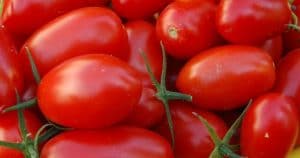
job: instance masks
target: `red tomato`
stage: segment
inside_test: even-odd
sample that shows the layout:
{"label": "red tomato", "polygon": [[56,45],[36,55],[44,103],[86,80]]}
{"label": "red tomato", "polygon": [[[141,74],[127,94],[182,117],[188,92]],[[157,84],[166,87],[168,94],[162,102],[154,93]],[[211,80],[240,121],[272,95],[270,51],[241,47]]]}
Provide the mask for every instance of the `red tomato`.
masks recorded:
{"label": "red tomato", "polygon": [[25,36],[27,37],[43,25],[58,16],[75,9],[87,6],[94,6],[103,4],[107,3],[107,0],[53,0],[25,0],[27,1],[21,0],[5,0],[5,4],[3,10],[2,21],[9,31],[11,33],[15,36],[21,37]]}
{"label": "red tomato", "polygon": [[151,69],[158,80],[160,79],[160,77],[162,69],[162,54],[160,44],[156,37],[155,28],[151,23],[144,21],[131,21],[124,25],[125,26],[128,36],[130,51],[129,59],[128,62],[129,64],[140,72],[143,83],[146,86],[151,86],[152,84],[151,80],[150,79],[149,74],[146,68],[144,60],[142,57],[141,52],[143,51],[146,55],[150,65]]}
{"label": "red tomato", "polygon": [[255,100],[246,113],[244,119],[242,123],[241,132],[241,149],[242,155],[248,158],[283,158],[287,156],[288,152],[292,150],[295,144],[298,135],[299,127],[299,117],[297,109],[293,101],[287,97],[283,95],[275,93],[270,93],[259,97]]}
{"label": "red tomato", "polygon": [[217,47],[200,53],[187,62],[180,72],[176,83],[177,87],[181,92],[192,95],[194,104],[199,107],[212,110],[229,110],[243,106],[248,100],[261,94],[272,88],[275,81],[275,67],[271,57],[263,50],[255,47],[238,45],[228,45],[226,46]]}
{"label": "red tomato", "polygon": [[[13,112],[6,113],[0,115],[0,135],[1,141],[6,141],[10,142],[17,143],[21,142],[22,140],[19,127],[18,120],[17,112],[15,111]],[[27,129],[29,132],[30,137],[34,137],[34,136],[38,130],[42,125],[42,123],[39,118],[36,114],[30,111],[25,111],[24,115]],[[16,150],[0,146],[0,157],[3,158],[24,158],[24,157],[21,151]]]}
{"label": "red tomato", "polygon": [[217,32],[216,27],[214,22],[216,5],[210,2],[206,1],[199,1],[176,1],[169,4],[162,12],[158,18],[156,28],[158,37],[163,43],[168,53],[172,56],[181,59],[187,59],[197,54],[198,52],[211,47],[219,43],[220,38]]}
{"label": "red tomato", "polygon": [[279,60],[280,60],[283,53],[283,42],[281,34],[280,36],[277,36],[273,38],[269,39],[266,41],[265,41],[261,47],[262,48],[268,52],[272,58],[275,63],[278,64]]}
{"label": "red tomato", "polygon": [[41,154],[41,158],[80,158],[84,157],[93,158],[172,158],[174,157],[169,143],[164,139],[158,135],[150,131],[144,129],[129,127],[115,127],[102,130],[76,130],[72,131],[64,132],[56,136],[46,143],[42,150]]}
{"label": "red tomato", "polygon": [[285,30],[286,26],[291,20],[291,11],[287,0],[225,0],[221,0],[219,6],[217,10],[216,23],[219,33],[227,40],[233,43],[242,44],[257,44],[261,43],[270,38],[280,35]]}
{"label": "red tomato", "polygon": [[104,53],[113,55],[127,60],[128,54],[128,37],[120,19],[116,14],[107,8],[95,7],[91,7],[89,8],[82,8],[66,14],[49,23],[35,33],[24,45],[20,53],[20,57],[24,68],[27,80],[32,81],[32,75],[28,59],[24,48],[26,45],[30,49],[40,74],[42,76],[52,68],[67,59],[76,56],[89,53]]}
{"label": "red tomato", "polygon": [[[174,153],[176,158],[208,158],[214,147],[214,144],[211,139],[206,127],[202,124],[200,120],[191,113],[196,112],[207,120],[216,131],[219,137],[222,138],[227,131],[227,127],[224,121],[216,115],[210,112],[209,112],[194,108],[189,103],[185,102],[171,102],[170,105],[172,118],[174,125],[175,138],[175,142]],[[157,127],[156,131],[165,137],[171,142],[171,138],[168,126],[167,120],[166,119]]]}
{"label": "red tomato", "polygon": [[23,73],[21,70],[21,66],[17,58],[17,51],[15,46],[12,40],[4,28],[0,28],[0,71],[2,71],[4,76],[8,77],[8,81],[10,85],[11,85],[18,90],[19,93],[23,93],[22,92],[24,88],[24,82]]}
{"label": "red tomato", "polygon": [[16,102],[16,96],[14,84],[13,86],[10,81],[6,75],[3,71],[0,71],[0,111],[7,107],[15,104]]}
{"label": "red tomato", "polygon": [[64,62],[47,73],[39,85],[37,94],[39,107],[46,118],[58,124],[69,127],[78,128],[100,128],[114,124],[121,121],[126,118],[133,108],[138,102],[140,98],[142,90],[142,85],[136,71],[126,63],[115,57],[103,54],[87,54],[89,55],[78,56]]}
{"label": "red tomato", "polygon": [[112,0],[112,8],[122,17],[129,19],[144,19],[148,18],[152,16],[157,12],[161,10],[166,5],[173,0]]}
{"label": "red tomato", "polygon": [[161,101],[157,99],[156,94],[155,96],[156,92],[157,91],[152,88],[144,87],[142,93],[142,95],[138,103],[133,109],[133,110],[125,121],[125,124],[133,125],[139,127],[149,128],[154,126],[158,124],[163,118],[164,114],[165,114],[164,107]]}

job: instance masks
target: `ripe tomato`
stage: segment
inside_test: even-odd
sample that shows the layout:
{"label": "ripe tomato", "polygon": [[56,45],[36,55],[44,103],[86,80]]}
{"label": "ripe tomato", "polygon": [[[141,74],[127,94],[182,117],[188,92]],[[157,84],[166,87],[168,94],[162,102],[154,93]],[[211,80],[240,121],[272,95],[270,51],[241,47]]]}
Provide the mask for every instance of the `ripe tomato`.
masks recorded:
{"label": "ripe tomato", "polygon": [[[210,112],[205,111],[192,107],[190,103],[184,102],[171,102],[170,106],[172,118],[174,124],[175,140],[174,153],[176,158],[208,158],[213,149],[214,145],[208,132],[206,127],[191,113],[196,112],[207,120],[216,131],[219,137],[222,138],[227,131],[227,127],[224,121],[216,115]],[[171,138],[166,118],[161,124],[159,124],[156,130],[157,132],[165,137],[171,142]]]}
{"label": "ripe tomato", "polygon": [[129,45],[129,50],[130,50],[128,63],[133,67],[140,72],[143,83],[146,86],[152,86],[152,83],[150,79],[149,74],[146,68],[144,60],[142,57],[141,52],[143,51],[147,57],[148,60],[152,71],[157,79],[159,80],[160,78],[161,73],[162,69],[162,54],[160,44],[156,36],[155,27],[151,23],[144,21],[139,20],[141,21],[131,21],[125,24],[125,27],[128,35]]}
{"label": "ripe tomato", "polygon": [[261,43],[270,38],[281,34],[285,30],[286,24],[290,23],[291,17],[291,11],[287,0],[228,0],[221,0],[219,6],[217,10],[216,23],[219,33],[227,40],[233,43],[240,44],[257,44]]}
{"label": "ripe tomato", "polygon": [[156,125],[162,120],[165,113],[164,108],[164,106],[161,101],[157,99],[156,95],[156,90],[151,87],[152,88],[143,86],[145,87],[143,87],[142,95],[137,105],[135,105],[132,111],[129,115],[125,121],[125,124],[133,125],[134,126],[148,128],[152,127]]}
{"label": "ripe tomato", "polygon": [[133,20],[134,19],[144,19],[148,18],[152,16],[157,12],[159,11],[172,0],[112,0],[112,8],[122,17]]}
{"label": "ripe tomato", "polygon": [[106,8],[98,7],[90,7],[76,10],[68,13],[60,17],[49,23],[37,31],[24,45],[20,53],[20,58],[23,63],[27,81],[28,82],[32,81],[31,68],[26,54],[25,45],[30,49],[40,74],[42,76],[52,68],[68,58],[88,53],[104,53],[113,55],[127,60],[128,54],[128,37],[120,19],[114,12]]}
{"label": "ripe tomato", "polygon": [[12,40],[9,35],[4,28],[0,28],[0,70],[2,73],[2,75],[6,76],[10,85],[17,89],[19,93],[23,93],[22,92],[24,88],[24,82],[23,73],[21,69],[21,66],[17,58],[17,50]]}
{"label": "ripe tomato", "polygon": [[196,0],[194,1],[176,1],[169,4],[162,12],[158,18],[156,27],[157,33],[158,38],[162,41],[168,53],[172,56],[179,59],[186,59],[190,58],[199,52],[203,50],[211,47],[217,44],[221,40],[217,32],[216,27],[214,22],[216,5],[208,1],[202,1]]}
{"label": "ripe tomato", "polygon": [[[6,113],[0,115],[0,140],[9,142],[18,143],[22,141],[19,128],[17,112],[15,111],[13,112]],[[42,122],[36,114],[30,111],[25,111],[24,113],[27,130],[28,130],[30,137],[34,137],[39,128],[42,126]],[[0,157],[3,158],[24,158],[24,157],[21,151],[16,150],[0,146]]]}
{"label": "ripe tomato", "polygon": [[15,36],[20,37],[27,37],[43,25],[58,16],[68,12],[75,9],[87,6],[94,6],[103,4],[107,3],[107,0],[62,0],[56,1],[50,0],[52,1],[44,0],[5,0],[5,4],[3,10],[2,21],[4,25],[9,31],[11,33]]}
{"label": "ripe tomato", "polygon": [[100,128],[114,124],[123,120],[131,111],[138,102],[140,98],[142,90],[142,85],[136,71],[126,63],[115,57],[103,54],[88,54],[81,56],[75,57],[64,62],[47,73],[39,85],[37,94],[39,107],[46,118],[58,124],[69,127],[78,128]]}
{"label": "ripe tomato", "polygon": [[158,135],[150,131],[143,129],[131,127],[116,127],[100,130],[76,130],[72,131],[64,132],[56,136],[46,143],[41,152],[41,158],[80,158],[84,157],[93,158],[173,158],[172,150],[170,144],[164,139]]}
{"label": "ripe tomato", "polygon": [[298,113],[297,108],[294,103],[291,99],[283,95],[275,93],[270,93],[259,97],[255,100],[246,113],[241,127],[241,151],[242,155],[251,158],[283,158],[287,156],[288,152],[292,150],[295,144],[298,135],[299,127],[299,117]]}
{"label": "ripe tomato", "polygon": [[261,47],[262,48],[268,52],[272,58],[275,64],[277,65],[279,63],[279,59],[280,60],[283,53],[283,42],[281,34],[280,36],[277,36],[273,38],[269,39],[266,41],[265,41]]}
{"label": "ripe tomato", "polygon": [[263,50],[255,47],[238,45],[228,45],[226,46],[216,47],[200,53],[187,62],[187,64],[181,69],[176,83],[177,87],[181,92],[192,95],[194,104],[199,107],[214,110],[228,110],[240,107],[248,101],[248,100],[261,94],[272,88],[275,81],[275,67],[272,58]]}

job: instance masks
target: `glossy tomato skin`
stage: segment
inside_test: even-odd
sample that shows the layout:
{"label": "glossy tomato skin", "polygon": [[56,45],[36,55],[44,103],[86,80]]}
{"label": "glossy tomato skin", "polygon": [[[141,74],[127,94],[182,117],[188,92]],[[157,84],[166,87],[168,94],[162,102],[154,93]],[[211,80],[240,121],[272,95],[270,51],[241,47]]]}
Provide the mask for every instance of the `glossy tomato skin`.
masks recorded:
{"label": "glossy tomato skin", "polygon": [[127,118],[124,123],[128,125],[131,125],[139,127],[148,128],[154,127],[156,125],[162,120],[165,115],[164,106],[161,101],[157,99],[156,95],[156,90],[152,87],[146,87],[144,86],[143,88],[141,97],[137,105],[135,105],[132,111]]}
{"label": "glossy tomato skin", "polygon": [[15,88],[10,81],[6,75],[3,71],[0,71],[0,111],[7,107],[15,104],[16,102],[16,97]]}
{"label": "glossy tomato skin", "polygon": [[[22,141],[19,128],[17,112],[15,111],[13,112],[6,113],[0,115],[0,131],[1,141],[6,141],[16,143],[18,143]],[[34,137],[39,128],[42,126],[42,122],[36,114],[30,111],[25,111],[24,113],[26,126],[28,130],[31,137]],[[11,149],[1,146],[0,147],[0,157],[7,158],[24,158],[23,153],[17,150]]]}
{"label": "glossy tomato skin", "polygon": [[[192,114],[194,111],[206,119],[212,126],[216,131],[219,137],[221,138],[224,136],[228,129],[225,122],[220,118],[216,115],[210,112],[198,109],[193,107],[190,103],[184,102],[171,102],[170,105],[172,118],[174,126],[175,135],[175,139],[174,154],[176,158],[205,158],[209,156],[213,149],[214,145],[206,128],[197,117]],[[156,129],[157,132],[166,138],[171,142],[171,138],[166,118],[164,120]]]}
{"label": "glossy tomato skin", "polygon": [[32,75],[25,49],[26,45],[29,48],[37,66],[39,72],[42,77],[49,70],[63,61],[72,57],[89,53],[99,53],[112,54],[112,55],[126,60],[128,56],[128,37],[120,19],[112,10],[101,7],[89,7],[87,8],[82,8],[68,13],[58,18],[44,26],[28,39],[21,50],[19,57],[23,63],[27,81],[32,81]]}
{"label": "glossy tomato skin", "polygon": [[194,104],[199,107],[212,110],[229,110],[243,106],[248,100],[261,94],[269,90],[273,85],[275,81],[275,67],[272,58],[264,50],[255,47],[238,45],[227,45],[213,48],[209,50],[200,53],[187,62],[180,72],[176,84],[179,91],[192,95]]}
{"label": "glossy tomato skin", "polygon": [[265,41],[261,47],[263,49],[269,53],[273,60],[276,65],[278,64],[282,56],[284,49],[283,51],[284,47],[283,49],[283,42],[281,34],[280,36],[277,36],[272,38]]}
{"label": "glossy tomato skin", "polygon": [[20,94],[21,94],[24,88],[24,79],[22,70],[18,59],[17,58],[17,50],[15,45],[10,36],[4,28],[0,28],[0,71],[4,73],[2,74],[7,77],[10,85],[17,89]]}
{"label": "glossy tomato skin", "polygon": [[232,43],[239,44],[258,44],[263,42],[269,38],[279,35],[285,30],[286,26],[291,20],[291,11],[289,7],[288,1],[284,0],[242,0],[244,1],[236,0],[221,0],[216,14],[216,24],[219,32],[224,38]]}
{"label": "glossy tomato skin", "polygon": [[56,1],[34,0],[25,0],[27,1],[19,0],[6,0],[3,10],[2,21],[4,25],[9,31],[11,33],[15,36],[20,37],[27,37],[43,25],[55,18],[72,10],[83,7],[90,6],[98,6],[107,3],[107,0],[62,0]]}
{"label": "glossy tomato skin", "polygon": [[158,37],[163,43],[168,53],[172,56],[179,59],[186,59],[190,58],[199,52],[205,49],[209,48],[218,44],[220,40],[214,21],[216,5],[208,1],[202,1],[196,0],[194,1],[176,1],[171,3],[164,9],[160,15],[157,20],[156,28]]}
{"label": "glossy tomato skin", "polygon": [[149,62],[151,69],[153,72],[157,80],[161,79],[160,78],[161,73],[162,69],[162,54],[160,44],[156,36],[155,28],[153,24],[150,23],[143,20],[138,20],[136,21],[131,21],[125,24],[125,27],[128,35],[129,47],[130,52],[129,55],[128,63],[138,71],[139,71],[144,85],[147,86],[152,86],[152,82],[151,81],[143,58],[140,52],[144,52]]}
{"label": "glossy tomato skin", "polygon": [[76,130],[72,131],[64,132],[56,136],[46,143],[42,150],[41,154],[41,158],[68,158],[66,157],[79,158],[85,157],[92,158],[101,158],[99,157],[108,158],[173,158],[172,150],[170,144],[164,139],[160,136],[150,131],[144,129],[131,127],[124,127],[118,127],[110,128],[102,130]]}
{"label": "glossy tomato skin", "polygon": [[112,0],[112,7],[120,16],[130,20],[145,19],[150,17],[154,15],[155,13],[160,11],[164,6],[168,4],[171,0],[142,0],[144,1],[138,0]]}
{"label": "glossy tomato skin", "polygon": [[251,158],[265,158],[269,157],[276,158],[283,158],[287,156],[288,152],[292,150],[296,142],[298,136],[299,126],[299,116],[297,107],[291,99],[281,94],[277,93],[268,93],[257,98],[250,107],[246,113],[242,123],[241,130],[241,151],[242,155]]}
{"label": "glossy tomato skin", "polygon": [[136,71],[126,63],[115,57],[103,54],[89,54],[81,56],[75,57],[64,62],[47,73],[39,85],[37,94],[39,107],[46,118],[58,124],[69,127],[78,128],[100,128],[114,124],[123,120],[131,111],[138,102],[141,96],[142,86],[140,78],[138,76]]}

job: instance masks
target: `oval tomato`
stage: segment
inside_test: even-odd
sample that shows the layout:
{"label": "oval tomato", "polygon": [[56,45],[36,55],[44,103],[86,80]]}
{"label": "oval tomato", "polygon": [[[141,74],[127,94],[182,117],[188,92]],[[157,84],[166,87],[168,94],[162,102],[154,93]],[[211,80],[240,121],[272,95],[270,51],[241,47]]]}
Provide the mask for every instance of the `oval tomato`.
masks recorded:
{"label": "oval tomato", "polygon": [[262,48],[269,53],[273,60],[276,65],[278,64],[280,60],[283,53],[283,42],[281,34],[280,36],[277,36],[273,38],[269,39],[263,43],[264,44],[260,47]]}
{"label": "oval tomato", "polygon": [[76,130],[72,131],[64,132],[56,136],[46,143],[42,150],[41,154],[41,158],[80,158],[84,157],[93,158],[118,158],[122,157],[127,158],[174,158],[170,144],[164,139],[158,135],[150,131],[144,129],[129,127],[115,127],[102,130]]}
{"label": "oval tomato", "polygon": [[37,94],[39,107],[46,118],[58,124],[69,127],[78,128],[100,128],[114,124],[121,121],[126,118],[133,108],[138,102],[140,98],[142,90],[142,85],[136,71],[126,63],[115,57],[103,54],[87,54],[89,55],[78,56],[64,62],[47,73],[39,85]]}
{"label": "oval tomato", "polygon": [[120,19],[114,12],[106,8],[96,7],[89,7],[76,10],[68,13],[60,17],[49,23],[37,31],[24,45],[20,53],[20,59],[23,63],[26,76],[27,82],[32,81],[31,69],[26,53],[25,47],[29,47],[41,77],[52,68],[65,60],[75,56],[90,53],[104,53],[113,55],[127,60],[128,54],[128,37]]}
{"label": "oval tomato", "polygon": [[172,0],[127,0],[112,0],[112,8],[122,17],[129,19],[144,19],[148,18],[152,16],[157,12],[159,11]]}
{"label": "oval tomato", "polygon": [[146,86],[152,86],[152,82],[151,81],[143,58],[140,52],[144,52],[147,57],[148,60],[152,71],[157,79],[159,80],[160,78],[161,73],[162,69],[162,54],[160,44],[156,37],[155,28],[151,23],[144,21],[140,20],[138,21],[131,21],[125,24],[125,27],[128,35],[129,45],[129,50],[130,50],[128,63],[138,71],[140,72],[143,83]]}
{"label": "oval tomato", "polygon": [[181,69],[176,83],[177,87],[181,92],[192,95],[194,104],[199,107],[214,110],[229,110],[243,106],[248,100],[261,94],[272,88],[275,81],[275,67],[272,58],[263,50],[255,47],[236,45],[228,45],[226,46],[216,47],[200,53],[187,62],[187,64]]}
{"label": "oval tomato", "polygon": [[[205,111],[192,107],[192,105],[186,102],[171,102],[170,105],[171,113],[174,126],[175,137],[175,141],[174,152],[176,158],[207,158],[210,154],[214,148],[214,144],[211,139],[206,127],[202,124],[200,120],[191,113],[196,112],[207,120],[215,130],[219,137],[221,138],[224,136],[228,129],[224,121],[216,115],[210,112]],[[170,132],[168,126],[167,120],[165,118],[162,123],[160,123],[156,129],[157,132],[167,138],[171,143],[171,139]]]}
{"label": "oval tomato", "polygon": [[[12,112],[10,112],[3,114],[0,115],[0,140],[14,143],[18,143],[22,141],[22,139],[20,133],[19,125],[18,120],[18,116],[16,111]],[[39,128],[42,126],[42,122],[39,118],[39,116],[34,113],[30,111],[25,111],[24,114],[26,127],[29,133],[29,137],[34,137]],[[7,158],[24,158],[22,152],[17,150],[8,148],[3,146],[0,146],[0,157]]]}
{"label": "oval tomato", "polygon": [[62,0],[56,1],[34,0],[25,0],[27,1],[19,0],[5,0],[5,4],[3,8],[2,20],[3,24],[9,31],[11,33],[15,36],[20,37],[27,37],[43,25],[56,17],[75,9],[88,6],[94,6],[103,4],[107,3],[107,0]]}
{"label": "oval tomato", "polygon": [[246,113],[243,120],[241,128],[241,152],[243,156],[250,158],[283,158],[287,156],[288,152],[292,150],[295,144],[296,140],[298,136],[299,126],[299,119],[298,110],[295,105],[293,101],[289,98],[283,95],[275,93],[270,93],[259,97],[255,100]]}
{"label": "oval tomato", "polygon": [[157,20],[156,28],[158,37],[163,43],[168,53],[172,56],[179,59],[186,59],[190,58],[199,52],[203,50],[211,47],[219,43],[220,38],[217,32],[216,27],[214,22],[216,5],[208,1],[200,1],[196,0],[194,1],[176,1],[171,3],[164,9],[160,15]]}
{"label": "oval tomato", "polygon": [[287,0],[236,0],[221,0],[219,6],[217,10],[216,23],[219,33],[227,40],[233,43],[240,44],[258,44],[263,42],[268,39],[279,35],[285,31],[286,25],[290,23],[291,17],[291,11]]}

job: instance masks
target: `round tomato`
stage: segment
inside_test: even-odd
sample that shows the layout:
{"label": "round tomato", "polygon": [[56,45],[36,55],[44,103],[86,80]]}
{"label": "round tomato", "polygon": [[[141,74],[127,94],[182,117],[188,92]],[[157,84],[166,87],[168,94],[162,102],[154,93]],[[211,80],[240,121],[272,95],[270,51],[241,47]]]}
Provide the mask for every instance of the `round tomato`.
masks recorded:
{"label": "round tomato", "polygon": [[250,107],[246,113],[243,120],[241,128],[241,152],[243,156],[250,158],[283,158],[287,156],[288,152],[292,150],[295,144],[296,140],[298,136],[299,126],[299,119],[298,110],[293,101],[289,98],[283,95],[275,93],[268,93],[256,99]]}
{"label": "round tomato", "polygon": [[62,133],[56,136],[46,143],[41,152],[41,158],[80,158],[84,157],[93,158],[118,158],[122,157],[127,158],[174,158],[170,144],[164,139],[158,135],[150,131],[143,129],[131,127],[115,127],[101,130],[75,130]]}
{"label": "round tomato", "polygon": [[216,110],[229,110],[243,106],[248,100],[261,94],[272,88],[275,81],[275,67],[272,58],[264,50],[255,47],[238,45],[228,45],[226,46],[216,47],[200,53],[187,62],[187,63],[180,71],[176,84],[179,91],[189,94],[193,97],[193,102],[196,106],[207,109]]}
{"label": "round tomato", "polygon": [[279,35],[285,31],[286,25],[290,23],[291,17],[291,11],[287,0],[228,0],[221,0],[217,10],[216,23],[219,33],[227,40],[233,43],[240,44],[257,44],[261,43],[270,38]]}
{"label": "round tomato", "polygon": [[[174,152],[176,158],[207,158],[210,154],[214,148],[214,144],[212,141],[207,129],[201,122],[198,118],[193,115],[193,111],[205,118],[211,125],[213,127],[220,138],[224,136],[228,129],[224,121],[216,115],[210,112],[205,111],[192,107],[192,105],[186,102],[171,102],[170,105],[171,113],[174,126],[175,137],[175,141]],[[164,119],[162,123],[160,123],[156,129],[157,132],[167,138],[171,143],[171,137],[168,125],[167,119]]]}
{"label": "round tomato", "polygon": [[142,86],[141,81],[136,71],[126,63],[115,57],[103,54],[88,54],[81,56],[75,57],[64,62],[53,69],[42,79],[37,92],[38,104],[42,112],[46,118],[60,125],[76,128],[100,128],[111,125],[124,120],[138,102],[140,98],[142,90]]}
{"label": "round tomato", "polygon": [[[12,112],[10,112],[3,114],[0,115],[0,140],[8,142],[17,143],[21,142],[22,140],[20,133],[19,125],[18,120],[18,116],[16,111]],[[25,111],[24,114],[26,127],[29,133],[28,133],[30,137],[34,137],[39,128],[42,126],[42,121],[40,120],[38,115],[30,111]],[[3,146],[0,146],[0,157],[7,158],[24,158],[22,152],[17,150],[8,148]]]}
{"label": "round tomato", "polygon": [[157,20],[156,28],[158,37],[163,43],[168,53],[172,56],[179,59],[187,59],[193,56],[198,53],[198,52],[211,47],[219,43],[220,38],[217,32],[216,27],[214,22],[216,5],[208,1],[202,1],[196,0],[194,1],[176,1],[171,3],[164,9],[160,15]]}
{"label": "round tomato", "polygon": [[32,35],[24,45],[19,55],[21,61],[24,66],[27,82],[33,81],[31,70],[25,47],[29,48],[36,65],[41,76],[45,75],[49,70],[63,61],[72,57],[89,53],[104,53],[119,57],[125,60],[128,56],[128,37],[120,19],[114,12],[106,8],[98,7],[89,7],[87,8],[82,8],[68,13],[58,18],[44,26]]}
{"label": "round tomato", "polygon": [[172,0],[112,0],[112,8],[122,17],[129,19],[144,19],[148,18],[152,16],[157,12],[159,11]]}

